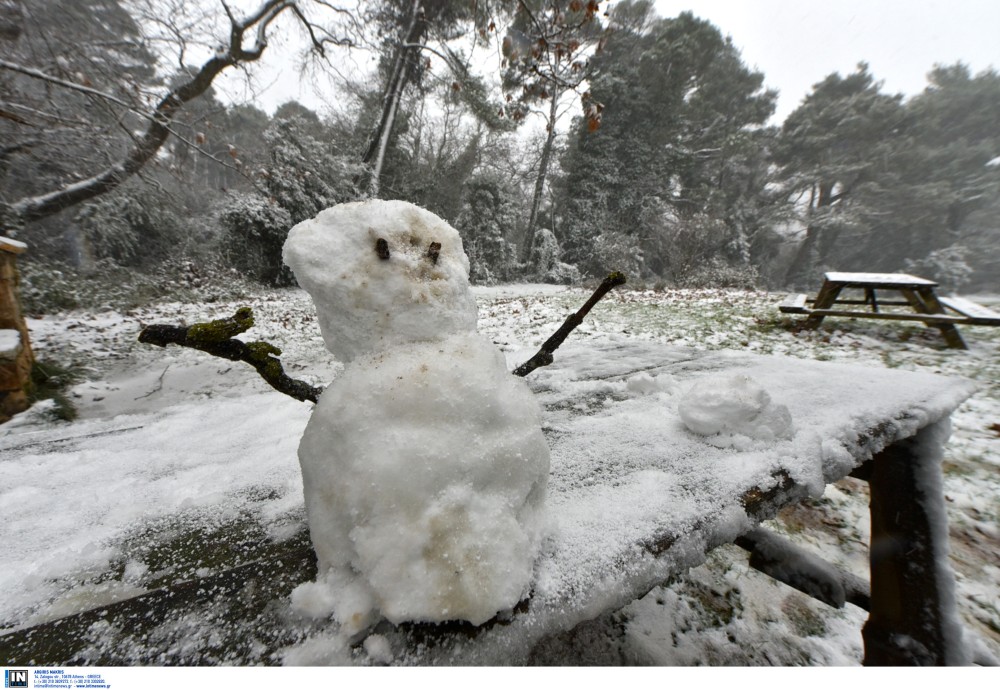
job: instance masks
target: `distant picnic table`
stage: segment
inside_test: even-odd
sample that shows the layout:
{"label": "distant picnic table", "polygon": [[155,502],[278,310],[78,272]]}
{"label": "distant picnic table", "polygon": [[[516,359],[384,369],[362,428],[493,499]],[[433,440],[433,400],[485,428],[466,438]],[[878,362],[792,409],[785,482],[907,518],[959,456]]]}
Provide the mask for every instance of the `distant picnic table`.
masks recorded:
{"label": "distant picnic table", "polygon": [[[804,325],[808,328],[817,328],[827,316],[905,321],[919,321],[939,329],[950,348],[969,349],[957,326],[966,325],[1000,326],[1000,313],[957,296],[941,296],[937,294],[938,283],[908,274],[896,273],[830,272],[824,274],[824,281],[815,299],[809,299],[806,294],[793,295],[779,305],[780,312],[807,315]],[[862,299],[841,293],[850,289],[863,291],[864,295]],[[884,311],[883,307],[908,307],[910,311]],[[880,293],[891,292],[897,298],[881,299]],[[868,306],[868,311],[856,308]]]}
{"label": "distant picnic table", "polygon": [[[391,649],[393,665],[524,664],[539,641],[623,606],[676,575],[703,562],[711,548],[733,542],[751,552],[750,564],[836,607],[849,602],[870,610],[864,633],[866,664],[949,664],[963,661],[950,566],[940,463],[950,413],[976,389],[972,382],[929,374],[730,352],[704,352],[633,340],[565,345],[553,365],[537,370],[528,381],[543,406],[543,428],[551,447],[552,461],[547,503],[552,528],[539,556],[532,594],[513,611],[479,627],[464,623],[391,625],[384,621],[375,628]],[[338,628],[331,621],[303,622],[290,614],[287,594],[294,585],[317,576],[311,547],[275,545],[267,555],[235,568],[174,584],[119,602],[41,624],[29,624],[0,638],[0,653],[9,665],[72,664],[258,664],[280,662],[289,644],[323,644]],[[759,525],[784,507],[822,494],[825,485],[851,474],[870,483],[872,535],[870,594],[867,581],[811,557]],[[768,440],[700,436],[687,430],[677,415],[678,396],[700,379],[746,375],[763,384],[776,402],[788,407],[794,427],[792,437]],[[261,408],[259,453],[293,441],[300,428],[272,428]],[[134,428],[111,437],[134,445],[157,442],[147,429]],[[236,404],[222,399],[204,409],[203,423],[211,426],[222,405]],[[17,563],[15,549],[7,567],[31,572],[31,563]],[[372,663],[357,644],[355,662]],[[10,454],[40,452],[37,444]]]}

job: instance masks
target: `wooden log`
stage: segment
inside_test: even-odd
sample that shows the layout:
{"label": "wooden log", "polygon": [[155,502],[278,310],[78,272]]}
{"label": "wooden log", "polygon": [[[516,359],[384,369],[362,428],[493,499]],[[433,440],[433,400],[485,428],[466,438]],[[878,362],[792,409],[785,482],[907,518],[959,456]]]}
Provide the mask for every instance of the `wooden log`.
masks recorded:
{"label": "wooden log", "polygon": [[29,396],[31,392],[31,372],[35,359],[30,340],[29,332],[21,308],[19,298],[19,275],[16,264],[16,256],[24,251],[24,244],[4,237],[4,241],[0,244],[0,329],[8,329],[17,331],[19,335],[19,350],[13,358],[0,360],[0,424],[6,422],[14,415],[27,409],[30,405]]}
{"label": "wooden log", "polygon": [[759,527],[735,539],[735,544],[750,553],[749,566],[814,598],[835,608],[842,608],[848,602],[867,610],[870,605],[870,589],[868,583],[861,578],[824,561],[767,529]]}

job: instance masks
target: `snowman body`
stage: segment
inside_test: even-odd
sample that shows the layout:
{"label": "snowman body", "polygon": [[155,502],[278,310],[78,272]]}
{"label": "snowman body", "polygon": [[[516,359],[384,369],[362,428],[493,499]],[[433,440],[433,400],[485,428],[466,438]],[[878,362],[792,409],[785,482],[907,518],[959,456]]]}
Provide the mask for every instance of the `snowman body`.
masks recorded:
{"label": "snowman body", "polygon": [[468,263],[457,232],[437,216],[405,202],[372,201],[336,206],[291,229],[283,256],[315,303],[325,344],[346,365],[342,374],[323,393],[303,434],[299,454],[310,533],[319,563],[318,581],[301,586],[292,595],[297,608],[317,615],[332,614],[346,629],[362,629],[380,615],[392,622],[466,620],[479,625],[527,596],[541,536],[550,455],[540,428],[540,409],[523,380],[511,375],[501,352],[475,331],[476,307],[468,286]]}

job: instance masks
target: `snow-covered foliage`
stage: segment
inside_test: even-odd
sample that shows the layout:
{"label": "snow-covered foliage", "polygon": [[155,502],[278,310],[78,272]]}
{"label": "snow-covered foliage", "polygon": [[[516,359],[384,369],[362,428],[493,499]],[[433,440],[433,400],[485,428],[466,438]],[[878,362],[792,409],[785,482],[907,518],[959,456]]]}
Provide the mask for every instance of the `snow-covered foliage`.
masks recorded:
{"label": "snow-covered foliage", "polygon": [[970,252],[967,248],[959,245],[952,246],[932,251],[925,258],[918,260],[907,260],[905,264],[905,270],[911,274],[937,281],[947,290],[956,291],[969,283],[974,272],[968,262]]}
{"label": "snow-covered foliage", "polygon": [[232,194],[220,212],[219,221],[228,234],[227,253],[232,263],[245,274],[260,281],[273,284],[289,284],[287,277],[283,276],[280,252],[288,230],[293,224],[291,213],[272,200],[255,193]]}
{"label": "snow-covered foliage", "polygon": [[348,366],[325,391],[304,432],[299,452],[310,531],[319,561],[318,581],[297,587],[292,597],[297,609],[314,617],[334,616],[346,634],[356,634],[383,616],[391,622],[465,620],[477,625],[514,606],[527,595],[542,535],[544,499],[549,467],[549,450],[541,431],[540,410],[523,380],[513,377],[500,350],[476,333],[477,308],[468,284],[468,262],[458,232],[434,214],[406,202],[375,200],[332,207],[290,230],[283,257],[313,299],[326,346]]}
{"label": "snow-covered foliage", "polygon": [[151,266],[181,253],[179,245],[194,240],[193,235],[184,225],[163,198],[149,188],[139,184],[127,184],[112,193],[97,198],[81,207],[74,220],[89,253],[88,260],[110,259],[123,266]]}
{"label": "snow-covered foliage", "polygon": [[519,210],[513,200],[511,190],[497,178],[481,176],[471,183],[465,197],[462,211],[456,221],[456,227],[461,234],[470,263],[470,280],[477,284],[492,284],[512,280],[518,272],[516,247],[507,236],[517,224]]}
{"label": "snow-covered foliage", "polygon": [[577,267],[560,261],[562,251],[555,234],[547,228],[539,228],[535,235],[534,262],[533,270],[537,279],[544,283],[557,284],[578,284],[582,279],[581,273]]}
{"label": "snow-covered foliage", "polygon": [[267,163],[257,173],[265,193],[258,191],[230,195],[220,213],[220,221],[227,231],[230,261],[249,276],[267,283],[286,286],[291,279],[282,263],[281,250],[289,229],[295,224],[311,218],[323,209],[334,204],[355,199],[360,195],[352,182],[362,171],[362,167],[350,157],[339,152],[325,137],[329,136],[319,123],[297,112],[289,103],[284,109],[292,114],[286,117],[277,116],[263,134],[267,152]]}

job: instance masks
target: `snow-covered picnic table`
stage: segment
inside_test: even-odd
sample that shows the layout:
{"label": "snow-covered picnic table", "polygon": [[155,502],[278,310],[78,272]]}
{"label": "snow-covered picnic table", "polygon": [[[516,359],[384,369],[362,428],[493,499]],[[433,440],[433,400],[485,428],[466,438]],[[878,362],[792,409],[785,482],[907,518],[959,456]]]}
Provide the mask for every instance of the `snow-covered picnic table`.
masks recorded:
{"label": "snow-covered picnic table", "polygon": [[[895,274],[848,272],[827,272],[816,298],[811,300],[804,294],[790,295],[778,308],[783,313],[808,315],[805,324],[806,328],[818,328],[826,317],[838,317],[880,319],[898,321],[919,321],[938,328],[950,348],[969,349],[957,325],[1000,326],[1000,313],[958,296],[944,297],[936,293],[939,283],[907,274]],[[887,292],[900,294],[905,301],[880,300],[877,294]],[[854,299],[841,295],[846,291],[864,291],[864,299]],[[905,307],[910,311],[883,311],[884,306]],[[857,306],[869,306],[871,311],[858,311]],[[806,307],[807,302],[811,302],[813,307]]]}
{"label": "snow-covered picnic table", "polygon": [[[506,665],[525,663],[537,642],[633,601],[677,573],[703,562],[713,547],[733,542],[785,506],[822,493],[826,484],[856,472],[872,484],[874,549],[871,617],[865,631],[867,662],[957,663],[962,661],[954,607],[939,463],[951,412],[974,391],[973,383],[934,375],[729,352],[703,352],[630,339],[561,347],[553,365],[535,371],[528,380],[544,408],[543,427],[552,451],[547,503],[550,528],[537,564],[532,594],[514,610],[485,624],[377,624],[368,640],[352,638],[349,659],[357,663]],[[9,663],[312,663],[341,659],[330,650],[345,643],[332,623],[302,621],[289,612],[288,588],[315,576],[314,562],[300,543],[297,551],[283,552],[204,579],[0,637],[0,647]],[[790,412],[793,428],[787,438],[725,432],[708,436],[691,433],[678,416],[678,402],[697,380],[728,375],[749,376]],[[231,402],[221,399],[204,405],[201,422],[212,428],[214,414]],[[260,409],[259,428],[269,430],[267,409]],[[234,651],[219,640],[243,638]],[[129,444],[141,443],[142,429],[134,429]],[[281,432],[296,437],[300,427]]]}

